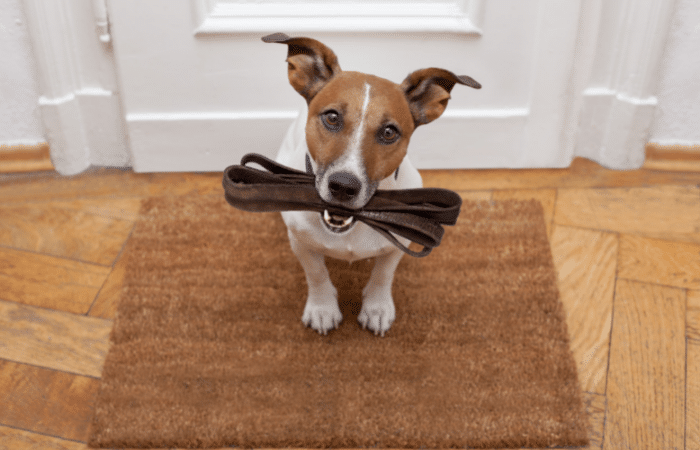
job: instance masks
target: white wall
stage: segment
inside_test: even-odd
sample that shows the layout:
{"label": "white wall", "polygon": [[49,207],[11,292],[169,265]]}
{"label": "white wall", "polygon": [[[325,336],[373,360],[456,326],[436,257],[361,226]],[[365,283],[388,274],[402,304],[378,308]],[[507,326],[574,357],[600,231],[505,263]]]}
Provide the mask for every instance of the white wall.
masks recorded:
{"label": "white wall", "polygon": [[33,57],[25,18],[20,0],[2,0],[0,4],[0,152],[4,146],[23,145],[32,145],[45,141],[43,129],[37,100],[39,96],[37,87],[36,68]]}
{"label": "white wall", "polygon": [[659,101],[650,141],[663,145],[671,145],[676,144],[692,146],[700,146],[700,2],[696,0],[678,0],[670,34],[662,67],[662,75],[658,97]]}

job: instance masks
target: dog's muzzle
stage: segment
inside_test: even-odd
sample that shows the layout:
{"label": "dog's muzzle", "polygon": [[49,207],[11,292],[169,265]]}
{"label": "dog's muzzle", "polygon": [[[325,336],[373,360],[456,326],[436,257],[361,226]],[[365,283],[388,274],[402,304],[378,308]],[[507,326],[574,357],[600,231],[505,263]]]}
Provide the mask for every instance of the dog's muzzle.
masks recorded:
{"label": "dog's muzzle", "polygon": [[322,217],[322,221],[326,227],[326,228],[335,233],[342,233],[349,230],[355,223],[355,217],[329,213],[328,209],[323,211]]}
{"label": "dog's muzzle", "polygon": [[[333,200],[342,203],[353,200],[359,191],[361,186],[360,181],[350,173],[344,172],[333,173],[329,178],[328,189]],[[355,217],[350,215],[331,213],[326,208],[321,215],[322,222],[328,230],[334,233],[342,233],[348,231],[355,224]],[[313,169],[308,152],[306,155],[306,173],[314,177]]]}

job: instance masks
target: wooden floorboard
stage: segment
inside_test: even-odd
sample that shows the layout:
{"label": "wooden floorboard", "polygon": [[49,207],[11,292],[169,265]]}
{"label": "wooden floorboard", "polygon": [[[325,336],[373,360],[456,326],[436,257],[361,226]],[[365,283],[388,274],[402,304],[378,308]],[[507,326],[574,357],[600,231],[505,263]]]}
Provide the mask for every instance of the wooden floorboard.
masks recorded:
{"label": "wooden floorboard", "polygon": [[12,301],[42,307],[77,313],[86,313],[110,273],[111,267],[94,264],[37,253],[0,247],[0,300]]}
{"label": "wooden floorboard", "polygon": [[55,437],[5,426],[0,426],[0,448],[10,450],[84,450],[88,449],[87,445],[83,442],[64,439]]}
{"label": "wooden floorboard", "polygon": [[[700,211],[700,172],[657,170],[649,167],[625,172],[607,170],[594,163],[579,159],[569,169],[527,170],[422,171],[425,185],[457,190],[465,200],[537,199],[542,203],[580,379],[591,420],[591,449],[648,449],[675,448],[700,449]],[[0,448],[84,450],[108,336],[121,293],[125,264],[120,257],[143,199],[157,195],[222,194],[221,174],[137,174],[127,170],[93,169],[81,175],[65,178],[52,172],[0,175]]]}
{"label": "wooden floorboard", "polygon": [[687,330],[686,330],[688,338],[700,341],[700,291],[694,291],[690,290],[687,295]]}
{"label": "wooden floorboard", "polygon": [[555,219],[558,224],[586,228],[641,235],[677,241],[700,242],[700,188],[696,186],[656,186],[645,188],[559,189]]}
{"label": "wooden floorboard", "polygon": [[34,365],[71,373],[99,378],[108,347],[108,340],[113,321],[29,306],[14,302],[0,301],[0,342],[11,342],[12,345],[0,345],[0,358],[7,360]]}
{"label": "wooden floorboard", "polygon": [[586,392],[584,395],[584,400],[586,405],[586,409],[589,415],[590,427],[589,437],[590,443],[587,449],[594,450],[598,450],[602,449],[605,429],[605,417],[606,399],[605,395],[597,394]]}
{"label": "wooden floorboard", "polygon": [[558,272],[560,293],[567,315],[567,326],[572,337],[571,347],[579,369],[579,379],[585,391],[605,395],[609,344],[617,263],[618,241],[616,235],[598,231],[563,227],[556,225],[551,240],[553,259]]}
{"label": "wooden floorboard", "polygon": [[11,204],[31,202],[66,201],[100,198],[108,199],[139,198],[162,195],[182,195],[192,193],[224,193],[221,185],[222,175],[218,173],[172,173],[140,174],[118,169],[92,169],[85,173],[70,177],[63,177],[54,173],[24,177],[12,176],[4,179],[0,177],[0,196],[4,203]]}
{"label": "wooden floorboard", "polygon": [[76,441],[87,442],[93,405],[99,384],[97,379],[11,362],[0,360],[0,424],[5,426]]}
{"label": "wooden floorboard", "polygon": [[88,315],[112,320],[115,316],[121,294],[126,262],[125,259],[119,258],[115,264],[113,269],[105,282],[102,286],[94,302],[88,311]]}
{"label": "wooden floorboard", "polygon": [[618,280],[616,286],[607,391],[606,421],[604,449],[683,449],[685,436],[685,367],[686,344],[684,334],[677,332],[685,327],[685,290],[623,280]]}
{"label": "wooden floorboard", "polygon": [[624,171],[608,170],[593,162],[582,158],[576,158],[569,169],[548,169],[514,170],[507,169],[491,170],[435,170],[421,171],[426,187],[439,187],[457,190],[496,190],[562,188],[596,188],[637,187],[657,185],[696,185],[700,183],[700,171],[674,172],[644,169]]}
{"label": "wooden floorboard", "polygon": [[689,340],[687,351],[687,386],[686,409],[687,413],[686,418],[686,449],[700,449],[700,341],[694,340]]}
{"label": "wooden floorboard", "polygon": [[132,227],[141,202],[137,199],[126,199],[118,200],[104,199],[102,200],[79,200],[67,202],[50,202],[46,204],[31,203],[22,205],[0,206],[0,245],[50,255],[104,265],[112,265]]}
{"label": "wooden floorboard", "polygon": [[693,244],[681,242],[673,242],[636,236],[623,235],[620,240],[619,277],[629,279],[670,286],[691,289],[700,289],[700,244]]}

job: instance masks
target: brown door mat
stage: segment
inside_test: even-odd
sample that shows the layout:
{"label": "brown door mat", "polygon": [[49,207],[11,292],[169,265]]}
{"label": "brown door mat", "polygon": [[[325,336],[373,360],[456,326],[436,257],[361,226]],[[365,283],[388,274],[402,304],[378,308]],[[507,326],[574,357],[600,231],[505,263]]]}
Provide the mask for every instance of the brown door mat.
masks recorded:
{"label": "brown door mat", "polygon": [[361,329],[356,320],[372,261],[328,263],[339,293],[344,322],[326,337],[303,327],[300,319],[307,294],[303,270],[289,248],[286,230],[278,213],[243,213],[228,206],[222,196],[154,198],[146,201],[124,254],[128,268],[94,416],[90,445],[101,447],[426,447],[537,447],[586,445],[588,421],[585,415],[540,203],[516,201],[465,203],[457,227],[448,227],[442,245],[422,260],[404,256],[396,274],[393,291],[397,310],[396,322],[383,339]]}

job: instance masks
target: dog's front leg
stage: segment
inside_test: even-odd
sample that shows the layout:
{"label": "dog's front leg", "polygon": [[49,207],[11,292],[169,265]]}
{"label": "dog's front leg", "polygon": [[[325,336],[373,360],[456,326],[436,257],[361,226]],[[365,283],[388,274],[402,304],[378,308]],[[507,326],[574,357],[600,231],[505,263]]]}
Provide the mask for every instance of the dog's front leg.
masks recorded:
{"label": "dog's front leg", "polygon": [[368,282],[363,291],[363,301],[361,310],[357,320],[364,328],[368,328],[377,335],[384,336],[385,332],[390,328],[395,319],[395,308],[391,292],[393,281],[395,271],[403,255],[402,251],[398,249],[394,249],[388,253],[377,257],[376,261]]}
{"label": "dog's front leg", "polygon": [[303,323],[324,335],[339,325],[342,320],[342,314],[338,306],[337,291],[331,282],[323,254],[315,252],[299,242],[290,231],[289,236],[291,247],[304,269],[308,288],[308,295],[302,318]]}

